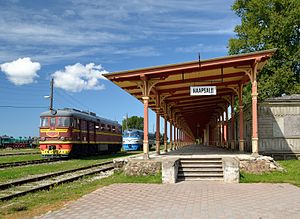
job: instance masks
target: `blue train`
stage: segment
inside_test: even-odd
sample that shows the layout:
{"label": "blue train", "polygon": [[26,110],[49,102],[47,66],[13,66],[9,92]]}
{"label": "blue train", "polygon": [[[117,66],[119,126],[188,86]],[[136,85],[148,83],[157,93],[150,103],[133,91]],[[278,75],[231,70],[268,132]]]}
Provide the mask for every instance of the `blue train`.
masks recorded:
{"label": "blue train", "polygon": [[[142,150],[143,146],[143,141],[144,133],[142,130],[132,129],[128,129],[123,131],[123,148],[125,151]],[[153,144],[154,146],[155,138],[155,134],[149,133],[148,136],[149,146],[150,148]]]}

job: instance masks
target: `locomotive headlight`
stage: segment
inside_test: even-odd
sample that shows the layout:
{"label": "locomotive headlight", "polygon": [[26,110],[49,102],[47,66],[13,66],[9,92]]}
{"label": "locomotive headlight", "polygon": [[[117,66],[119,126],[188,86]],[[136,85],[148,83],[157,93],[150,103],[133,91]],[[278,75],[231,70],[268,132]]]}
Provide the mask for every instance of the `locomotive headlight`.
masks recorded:
{"label": "locomotive headlight", "polygon": [[45,141],[47,139],[45,137],[41,137],[40,139],[41,141]]}
{"label": "locomotive headlight", "polygon": [[65,139],[66,138],[62,136],[61,135],[60,140],[64,141]]}

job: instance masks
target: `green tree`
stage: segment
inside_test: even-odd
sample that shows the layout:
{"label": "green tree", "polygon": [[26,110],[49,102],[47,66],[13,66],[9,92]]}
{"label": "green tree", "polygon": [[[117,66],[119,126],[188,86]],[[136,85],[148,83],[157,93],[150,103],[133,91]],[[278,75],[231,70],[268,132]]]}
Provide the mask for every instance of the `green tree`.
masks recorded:
{"label": "green tree", "polygon": [[[130,128],[128,129],[136,129],[143,130],[144,125],[144,121],[143,117],[133,116],[129,118],[128,118],[126,122],[126,119],[123,119],[122,124],[123,130]],[[128,127],[127,126],[128,123]]]}
{"label": "green tree", "polygon": [[[300,93],[300,82],[299,78],[300,72],[300,0],[236,0],[231,8],[241,19],[241,24],[235,27],[236,37],[229,40],[229,54],[237,54],[275,48],[279,49],[271,59],[258,76],[259,99],[264,100],[265,98],[281,96],[283,94],[291,94]],[[251,89],[248,84],[244,91],[245,96],[244,99],[246,103],[251,100],[250,94]]]}
{"label": "green tree", "polygon": [[[160,143],[161,145],[164,144],[164,135],[160,133],[159,134]],[[154,134],[155,136],[155,140],[156,138],[156,132]],[[167,139],[168,141],[168,136]]]}

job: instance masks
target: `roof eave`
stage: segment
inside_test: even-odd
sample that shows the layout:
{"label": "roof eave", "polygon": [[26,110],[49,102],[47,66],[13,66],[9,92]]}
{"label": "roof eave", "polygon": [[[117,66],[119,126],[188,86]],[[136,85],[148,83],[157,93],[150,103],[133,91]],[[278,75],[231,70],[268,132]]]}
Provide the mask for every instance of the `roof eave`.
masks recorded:
{"label": "roof eave", "polygon": [[[139,74],[143,73],[145,74],[149,71],[160,71],[163,69],[168,69],[173,67],[174,68],[182,66],[182,67],[186,66],[197,65],[199,64],[199,60],[195,60],[195,61],[171,64],[159,66],[154,66],[150,67],[131,70],[128,70],[103,74],[103,76],[111,80],[111,79],[124,76],[131,75],[135,73]],[[208,64],[210,63],[211,65],[220,63],[220,65],[222,61],[227,62],[230,60],[232,61],[239,60],[243,60],[240,58],[252,60],[253,59],[260,57],[268,56],[268,58],[272,56],[277,50],[277,48],[272,49],[260,51],[250,53],[246,53],[222,57],[204,60],[200,60],[202,65]]]}

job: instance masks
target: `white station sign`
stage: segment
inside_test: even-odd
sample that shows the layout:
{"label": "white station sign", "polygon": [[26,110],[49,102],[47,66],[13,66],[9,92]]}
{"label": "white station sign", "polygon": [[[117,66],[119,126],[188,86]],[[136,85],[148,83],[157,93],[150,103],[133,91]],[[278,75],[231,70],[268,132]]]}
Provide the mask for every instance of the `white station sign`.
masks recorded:
{"label": "white station sign", "polygon": [[191,86],[190,89],[190,94],[191,96],[202,95],[216,95],[216,90],[217,92],[216,86]]}

